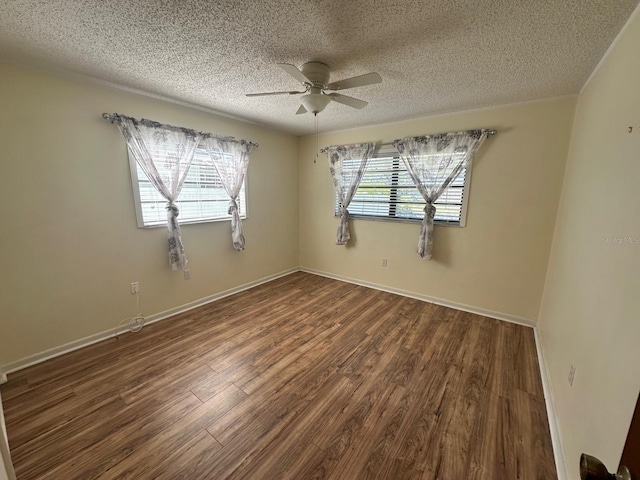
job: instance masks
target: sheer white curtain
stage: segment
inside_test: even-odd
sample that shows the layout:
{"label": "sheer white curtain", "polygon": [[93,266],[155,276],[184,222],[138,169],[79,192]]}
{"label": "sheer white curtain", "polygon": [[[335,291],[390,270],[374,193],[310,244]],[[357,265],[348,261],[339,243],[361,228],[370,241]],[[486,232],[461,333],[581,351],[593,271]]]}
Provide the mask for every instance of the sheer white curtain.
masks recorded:
{"label": "sheer white curtain", "polygon": [[203,140],[209,156],[221,179],[224,188],[230,199],[228,212],[231,216],[231,223],[233,247],[237,252],[245,249],[245,242],[237,199],[243,184],[247,172],[251,150],[254,145],[253,143],[228,137],[204,136]]}
{"label": "sheer white curtain", "polygon": [[179,210],[175,203],[180,193],[194,156],[197,147],[201,139],[201,135],[195,131],[176,127],[171,127],[147,120],[138,120],[120,115],[111,115],[111,121],[117,124],[126,140],[130,153],[147,176],[150,182],[167,201],[168,246],[169,252],[169,262],[173,271],[186,267],[187,263],[178,220]]}
{"label": "sheer white curtain", "polygon": [[393,141],[412,179],[425,201],[424,216],[422,221],[418,247],[418,254],[429,261],[432,257],[433,241],[433,221],[436,210],[434,203],[457,176],[486,138],[489,133],[485,130],[473,130],[469,131],[406,138]]}
{"label": "sheer white curtain", "polygon": [[336,236],[336,245],[346,245],[350,238],[348,226],[348,220],[349,216],[348,207],[357,190],[366,167],[367,161],[373,152],[375,147],[374,143],[364,143],[348,145],[327,147],[324,151],[327,153],[334,185],[339,201],[340,224]]}

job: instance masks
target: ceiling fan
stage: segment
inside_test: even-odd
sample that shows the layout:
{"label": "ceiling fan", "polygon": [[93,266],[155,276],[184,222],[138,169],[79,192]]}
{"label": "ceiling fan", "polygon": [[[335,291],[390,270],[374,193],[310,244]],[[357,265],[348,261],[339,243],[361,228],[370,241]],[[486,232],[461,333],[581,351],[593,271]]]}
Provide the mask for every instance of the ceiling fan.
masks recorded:
{"label": "ceiling fan", "polygon": [[303,114],[309,111],[315,115],[324,110],[331,100],[354,108],[362,109],[369,103],[334,91],[381,83],[382,79],[379,74],[374,72],[329,83],[330,73],[329,68],[326,64],[319,62],[307,62],[299,69],[292,64],[279,63],[278,66],[297,80],[302,83],[305,89],[301,91],[288,91],[245,94],[250,97],[257,96],[306,94],[300,98],[302,104],[295,114]]}

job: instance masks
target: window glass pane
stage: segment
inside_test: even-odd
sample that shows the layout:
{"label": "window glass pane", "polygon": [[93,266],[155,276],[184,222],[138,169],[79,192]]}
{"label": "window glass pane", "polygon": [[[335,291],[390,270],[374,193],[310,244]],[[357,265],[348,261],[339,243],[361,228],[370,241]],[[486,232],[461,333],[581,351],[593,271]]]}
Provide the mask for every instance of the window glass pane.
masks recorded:
{"label": "window glass pane", "polygon": [[[403,163],[399,157],[385,156],[369,158],[366,169],[358,189],[349,207],[350,215],[377,217],[391,219],[423,219],[425,202],[413,182]],[[466,170],[463,169],[436,202],[436,221],[460,224],[464,192]],[[359,162],[355,160],[346,161],[345,166],[353,167]],[[336,215],[338,212],[338,200],[336,196]],[[442,159],[446,164],[449,159]],[[440,176],[444,177],[444,171]]]}
{"label": "window glass pane", "polygon": [[[220,178],[205,149],[198,147],[176,204],[179,209],[179,222],[188,222],[227,219],[232,218],[228,213],[229,197],[224,189]],[[166,224],[167,220],[166,201],[149,181],[146,175],[136,162],[141,213],[144,226],[149,226]],[[167,157],[167,162],[160,162],[157,166],[159,174],[168,181],[171,167],[173,152],[163,152],[157,151],[154,153],[162,153]],[[238,200],[241,217],[246,219],[246,204],[245,185],[243,184]]]}

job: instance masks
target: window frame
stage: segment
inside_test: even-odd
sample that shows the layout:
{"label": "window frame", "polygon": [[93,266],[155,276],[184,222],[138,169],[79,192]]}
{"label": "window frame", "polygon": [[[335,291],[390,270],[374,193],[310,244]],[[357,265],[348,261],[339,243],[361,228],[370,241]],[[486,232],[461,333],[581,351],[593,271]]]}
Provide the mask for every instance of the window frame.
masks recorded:
{"label": "window frame", "polygon": [[[460,228],[466,226],[466,219],[468,207],[468,202],[471,183],[473,156],[468,161],[466,168],[465,179],[462,192],[462,203],[460,211],[460,218],[459,222],[434,219],[434,225]],[[364,215],[350,212],[348,217],[351,219],[390,222],[411,223],[416,224],[422,223],[422,218],[416,218],[396,217],[388,215],[386,216]],[[393,146],[377,147],[374,151],[370,158],[378,158],[391,157],[397,160],[399,165],[403,164],[399,152]],[[337,193],[334,192],[334,217],[339,218],[340,216],[338,207],[339,203]],[[389,198],[391,200],[392,193],[390,193]],[[392,173],[393,176],[398,174]]]}
{"label": "window frame", "polygon": [[[167,228],[167,222],[165,219],[162,223],[145,225],[142,208],[142,203],[140,193],[140,180],[138,174],[137,163],[131,154],[129,148],[127,148],[127,154],[129,162],[129,166],[131,177],[131,184],[133,193],[136,216],[136,220],[138,228],[146,229],[163,228]],[[231,221],[231,215],[223,217],[215,218],[183,219],[178,218],[180,226],[191,224],[200,224],[220,222]],[[240,212],[241,221],[247,219],[249,210],[248,201],[247,180],[249,174],[247,170],[243,183],[244,194],[245,198],[244,205],[245,208]],[[205,150],[202,143],[198,145],[197,150]]]}

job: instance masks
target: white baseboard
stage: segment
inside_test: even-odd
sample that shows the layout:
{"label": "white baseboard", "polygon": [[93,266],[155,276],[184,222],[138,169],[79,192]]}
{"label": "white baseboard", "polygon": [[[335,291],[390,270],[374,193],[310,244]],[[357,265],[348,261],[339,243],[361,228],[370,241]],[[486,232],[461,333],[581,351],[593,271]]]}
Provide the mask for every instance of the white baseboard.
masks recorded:
{"label": "white baseboard", "polygon": [[[120,326],[104,331],[24,358],[10,363],[0,367],[0,384],[6,381],[7,375],[42,362],[73,351],[99,342],[113,337],[126,331],[124,327]],[[223,298],[249,289],[295,272],[300,270],[296,267],[217,293],[180,306],[145,317],[145,324],[154,323]]]}
{"label": "white baseboard", "polygon": [[249,289],[257,286],[294,273],[300,271],[299,267],[295,267],[290,269],[232,288],[197,300],[174,308],[163,311],[145,318],[145,324],[154,323],[207,304],[226,297]]}
{"label": "white baseboard", "polygon": [[[145,317],[145,324],[153,323],[170,317],[254,287],[298,271],[302,271],[371,288],[453,308],[464,311],[530,327],[534,327],[535,323],[527,319],[454,302],[438,298],[351,278],[312,269],[295,267],[290,269],[208,296],[186,304]],[[24,358],[7,364],[0,367],[0,384],[6,382],[7,375],[50,359],[113,337],[119,333],[123,333],[123,327],[116,327]]]}
{"label": "white baseboard", "polygon": [[559,428],[549,375],[543,353],[542,342],[538,327],[534,327],[535,340],[541,377],[550,432],[554,455],[558,480],[568,480],[567,466]]}
{"label": "white baseboard", "polygon": [[425,295],[364,281],[304,267],[300,267],[301,271],[384,291],[468,312],[533,328],[545,401],[558,480],[568,480],[567,468],[558,425],[549,376],[544,359],[540,335],[536,323],[530,320],[511,315],[484,309]]}
{"label": "white baseboard", "polygon": [[423,301],[475,314],[529,327],[535,327],[536,323],[531,320],[503,313],[480,308],[418,293],[360,280],[304,267],[300,267],[300,271],[314,274],[358,285]]}
{"label": "white baseboard", "polygon": [[[304,267],[289,269],[194,301],[168,310],[151,315],[145,319],[145,324],[158,322],[184,312],[296,272],[302,271],[341,281],[400,295],[496,319],[534,328],[535,339],[551,437],[558,476],[558,480],[567,480],[566,462],[562,446],[548,373],[544,359],[540,335],[538,329],[533,321],[519,317],[467,305],[400,289],[390,287]],[[5,383],[9,374],[47,360],[93,344],[115,336],[118,332],[122,333],[122,328],[115,328],[110,329],[22,359],[5,365],[0,370],[0,384]]]}
{"label": "white baseboard", "polygon": [[[108,330],[50,349],[44,351],[4,365],[1,369],[4,375],[10,374],[23,369],[56,357],[73,351],[99,342],[115,336],[117,332],[118,328],[113,328]],[[120,331],[124,330],[120,327]]]}

